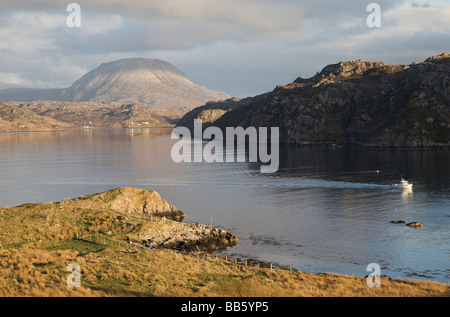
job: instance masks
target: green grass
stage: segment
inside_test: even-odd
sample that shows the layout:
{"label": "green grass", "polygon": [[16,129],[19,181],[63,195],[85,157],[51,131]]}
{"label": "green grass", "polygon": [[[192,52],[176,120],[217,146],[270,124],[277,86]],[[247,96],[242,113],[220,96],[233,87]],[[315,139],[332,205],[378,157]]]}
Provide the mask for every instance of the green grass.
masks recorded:
{"label": "green grass", "polygon": [[92,242],[83,240],[75,239],[66,240],[50,243],[42,248],[48,251],[65,250],[69,250],[76,251],[81,253],[90,252],[98,252],[104,250],[106,246]]}

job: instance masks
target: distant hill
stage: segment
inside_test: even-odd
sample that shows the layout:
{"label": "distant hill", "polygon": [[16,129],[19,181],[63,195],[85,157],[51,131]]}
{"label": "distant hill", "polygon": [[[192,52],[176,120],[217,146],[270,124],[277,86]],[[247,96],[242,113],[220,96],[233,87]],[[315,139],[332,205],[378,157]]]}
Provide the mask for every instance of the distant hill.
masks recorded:
{"label": "distant hill", "polygon": [[79,79],[66,89],[29,89],[23,88],[0,90],[0,101],[10,101],[29,102],[43,100],[74,102],[92,101],[97,102],[114,102],[120,104],[129,104],[140,103],[145,104],[152,108],[170,110],[188,111],[209,101],[230,98],[226,93],[213,91],[195,84],[189,80],[185,74],[169,63],[158,59],[138,58],[128,58],[102,64]]}
{"label": "distant hill", "polygon": [[8,89],[0,90],[0,101],[6,102],[7,101],[16,101],[29,102],[37,100],[60,100],[65,89],[44,89],[22,88],[14,88]]}
{"label": "distant hill", "polygon": [[[175,122],[167,115],[173,115],[178,112],[152,109],[146,105],[138,103],[134,104],[120,104],[111,102],[107,103],[91,102],[71,102],[49,101],[36,101],[32,102],[12,102],[0,103],[0,132],[11,131],[22,131],[49,130],[69,128],[83,128],[88,127],[95,128],[116,127],[114,128],[127,127],[164,127],[172,126]],[[1,122],[11,122],[2,126]],[[177,115],[182,116],[181,111]],[[33,124],[39,121],[39,125]]]}
{"label": "distant hill", "polygon": [[392,65],[382,62],[356,61],[342,62],[327,66],[310,79],[300,77],[288,85],[278,86],[272,91],[262,95],[243,99],[230,99],[224,102],[212,102],[188,112],[177,125],[192,128],[194,118],[202,118],[205,127],[212,125],[222,128],[239,126],[246,127],[280,127],[280,142],[287,145],[332,144],[341,143],[380,147],[450,147],[450,53],[445,53],[438,56],[434,56],[421,63],[414,63],[410,65]]}
{"label": "distant hill", "polygon": [[37,131],[46,130],[63,129],[72,127],[72,125],[70,124],[58,121],[51,118],[47,118],[39,115],[30,110],[24,109],[19,108],[12,105],[0,102],[0,132],[19,131]]}
{"label": "distant hill", "polygon": [[64,91],[61,97],[62,101],[80,101],[113,102],[125,104],[134,103],[143,103],[153,108],[172,109],[191,109],[209,101],[230,98],[227,94],[220,92],[215,92],[192,83],[185,74],[172,65],[159,59],[129,58],[102,64],[97,68],[89,72]]}
{"label": "distant hill", "polygon": [[[207,102],[230,98],[227,94],[213,91],[195,84],[189,80],[185,74],[169,63],[157,59],[137,58],[129,58],[102,64],[82,77],[66,89],[44,89],[22,88],[0,90],[0,102],[7,102],[0,107],[9,109],[0,113],[0,131],[24,131],[48,129],[67,127],[104,127],[171,126],[188,111]],[[3,116],[11,110],[16,114],[22,113],[28,115],[18,116],[12,121],[4,120]],[[39,121],[38,125],[27,122],[26,118]]]}

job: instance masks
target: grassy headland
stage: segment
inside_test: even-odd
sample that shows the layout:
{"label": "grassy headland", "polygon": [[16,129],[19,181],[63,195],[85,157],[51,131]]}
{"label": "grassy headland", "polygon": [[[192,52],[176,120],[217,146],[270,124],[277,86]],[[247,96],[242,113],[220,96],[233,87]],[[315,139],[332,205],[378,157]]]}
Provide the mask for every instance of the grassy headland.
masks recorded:
{"label": "grassy headland", "polygon": [[[450,295],[450,286],[435,282],[381,278],[381,287],[368,288],[365,278],[333,274],[315,274],[279,269],[262,268],[251,264],[238,263],[200,251],[192,251],[193,246],[217,248],[235,244],[232,235],[208,226],[193,227],[180,221],[180,211],[166,203],[156,192],[127,188],[121,188],[107,192],[59,202],[42,204],[30,204],[0,209],[0,296],[102,296],[239,297],[394,297],[441,297]],[[67,287],[67,278],[71,272],[66,270],[70,263],[77,263],[81,269],[81,287]],[[151,209],[151,204],[158,205],[159,209]],[[173,220],[168,216],[167,211],[172,212]],[[158,214],[161,208],[166,208],[164,213]],[[179,241],[177,237],[184,237],[186,241]]]}

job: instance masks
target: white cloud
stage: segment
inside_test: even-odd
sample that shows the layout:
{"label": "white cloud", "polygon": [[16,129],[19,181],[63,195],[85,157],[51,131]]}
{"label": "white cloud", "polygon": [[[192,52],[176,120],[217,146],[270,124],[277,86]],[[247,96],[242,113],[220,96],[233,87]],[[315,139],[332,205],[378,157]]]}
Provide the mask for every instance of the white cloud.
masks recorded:
{"label": "white cloud", "polygon": [[82,22],[82,26],[79,30],[84,33],[95,34],[101,34],[114,29],[118,29],[124,25],[123,19],[120,15],[116,14],[100,14],[96,15],[89,16],[83,15]]}
{"label": "white cloud", "polygon": [[450,33],[450,3],[441,3],[431,4],[428,2],[423,5],[419,5],[415,2],[411,3],[407,2],[393,10],[388,11],[384,14],[384,18],[390,23],[386,26],[386,31],[408,36],[425,31],[439,33]]}
{"label": "white cloud", "polygon": [[18,0],[12,1],[0,0],[0,68],[4,74],[0,78],[0,89],[13,84],[34,87],[66,87],[89,70],[111,60],[135,56],[164,59],[181,69],[195,82],[216,90],[222,90],[232,95],[244,96],[263,92],[293,80],[298,76],[312,75],[328,64],[342,60],[363,59],[401,63],[423,60],[429,56],[447,51],[450,34],[450,1],[425,1],[383,0],[377,1],[382,7],[382,28],[368,29],[366,22],[368,2],[357,0],[338,1],[334,0],[182,0],[139,0],[124,2],[109,0],[77,1],[81,6],[81,28],[67,28],[66,23],[66,3],[54,0],[32,1]]}
{"label": "white cloud", "polygon": [[7,87],[20,86],[26,83],[24,81],[20,76],[20,75],[16,73],[0,72],[0,82],[2,85]]}

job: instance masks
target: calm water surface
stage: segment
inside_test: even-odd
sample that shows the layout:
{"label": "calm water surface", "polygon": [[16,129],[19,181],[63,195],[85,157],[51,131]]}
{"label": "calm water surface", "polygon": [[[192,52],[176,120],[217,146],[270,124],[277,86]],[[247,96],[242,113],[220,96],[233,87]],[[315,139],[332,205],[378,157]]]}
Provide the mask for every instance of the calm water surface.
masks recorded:
{"label": "calm water surface", "polygon": [[[292,266],[303,271],[328,272],[366,276],[368,263],[378,263],[382,269],[381,274],[393,277],[425,279],[447,282],[450,278],[450,151],[416,151],[368,150],[342,147],[281,149],[279,171],[274,174],[261,174],[257,163],[173,163],[170,156],[171,147],[175,141],[170,139],[170,129],[129,129],[0,134],[0,206],[8,206],[31,202],[57,201],[127,185],[158,191],[164,198],[187,214],[186,222],[211,223],[238,236],[238,245],[226,251],[228,255],[255,258],[283,266]],[[412,193],[392,186],[399,181],[400,174],[415,184]],[[424,228],[412,229],[402,224],[391,224],[392,220],[418,221],[424,224]]]}

